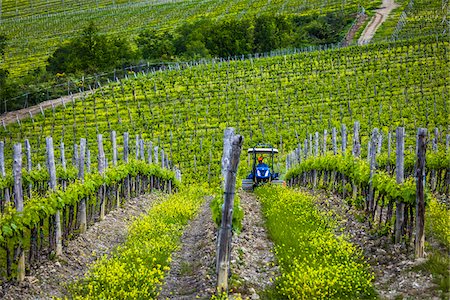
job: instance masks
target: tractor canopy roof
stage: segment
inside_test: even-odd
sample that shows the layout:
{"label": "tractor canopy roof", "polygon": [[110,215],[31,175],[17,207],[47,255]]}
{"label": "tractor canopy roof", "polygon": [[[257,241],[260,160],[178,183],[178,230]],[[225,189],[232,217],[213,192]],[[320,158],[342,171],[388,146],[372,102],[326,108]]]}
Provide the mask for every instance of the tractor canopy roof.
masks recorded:
{"label": "tractor canopy roof", "polygon": [[249,148],[248,150],[248,153],[263,154],[276,154],[278,153],[278,149],[274,148],[268,148],[257,147],[253,148]]}

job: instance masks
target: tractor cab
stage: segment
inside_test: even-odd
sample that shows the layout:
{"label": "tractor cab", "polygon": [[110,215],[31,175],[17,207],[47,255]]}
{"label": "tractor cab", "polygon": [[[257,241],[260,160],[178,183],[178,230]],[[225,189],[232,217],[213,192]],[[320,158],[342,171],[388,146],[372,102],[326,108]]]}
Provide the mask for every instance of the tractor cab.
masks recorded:
{"label": "tractor cab", "polygon": [[274,148],[271,145],[259,144],[254,147],[247,150],[250,160],[252,163],[252,168],[249,175],[242,182],[242,186],[244,190],[253,190],[253,188],[259,185],[271,182],[275,184],[282,184],[285,182],[279,179],[279,174],[274,171],[274,158],[277,153],[278,155],[278,149]]}

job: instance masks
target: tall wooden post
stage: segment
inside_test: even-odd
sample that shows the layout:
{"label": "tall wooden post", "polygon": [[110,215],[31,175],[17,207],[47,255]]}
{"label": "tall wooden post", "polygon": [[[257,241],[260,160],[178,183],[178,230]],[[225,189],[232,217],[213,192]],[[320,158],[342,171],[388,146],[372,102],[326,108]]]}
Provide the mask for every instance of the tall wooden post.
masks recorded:
{"label": "tall wooden post", "polygon": [[[123,158],[125,163],[128,163],[129,151],[129,133],[127,132],[125,132],[123,136],[124,143],[123,150]],[[126,198],[129,199],[131,195],[131,189],[130,176],[126,176],[125,180]]]}
{"label": "tall wooden post", "polygon": [[[23,198],[22,175],[22,145],[19,143],[14,145],[13,169],[14,185],[14,198],[16,210],[18,212],[23,212]],[[17,248],[19,255],[18,259],[17,272],[17,281],[22,282],[25,278],[25,255],[22,242],[20,243],[18,249]]]}
{"label": "tall wooden post", "polygon": [[[342,155],[344,156],[346,155],[347,143],[347,131],[346,126],[345,124],[341,124],[341,128],[342,144]],[[346,179],[345,174],[342,174],[342,183],[343,189],[342,194],[342,198],[345,199],[346,195]]]}
{"label": "tall wooden post", "polygon": [[371,142],[370,153],[370,173],[369,184],[368,205],[368,211],[371,215],[372,219],[374,215],[374,191],[373,182],[372,182],[376,167],[376,152],[377,148],[376,148],[378,140],[378,128],[374,128],[372,132]]}
{"label": "tall wooden post", "polygon": [[328,133],[326,129],[325,128],[323,135],[323,152],[324,156],[326,154],[328,149],[327,148],[327,137]]}
{"label": "tall wooden post", "polygon": [[135,141],[135,159],[138,160],[139,160],[140,154],[139,140],[139,136],[140,135],[136,134]]}
{"label": "tall wooden post", "polygon": [[[353,144],[352,153],[355,158],[359,158],[360,156],[361,151],[360,136],[359,138],[360,123],[357,121],[354,122],[353,133]],[[358,194],[356,182],[352,181],[352,190],[353,188],[352,198],[355,200],[357,197],[357,192]]]}
{"label": "tall wooden post", "polygon": [[152,142],[148,142],[147,147],[147,160],[148,164],[151,164],[153,159],[152,158],[152,151],[153,145],[152,147]]}
{"label": "tall wooden post", "polygon": [[[396,130],[396,182],[401,185],[404,181],[404,147],[405,127],[398,127]],[[395,234],[395,243],[400,243],[403,234],[404,214],[404,208],[405,204],[399,199],[397,199],[396,204],[396,211]]]}
{"label": "tall wooden post", "polygon": [[[85,233],[87,229],[87,218],[86,199],[84,198],[80,200],[79,212],[79,230],[81,234]],[[84,171],[85,161],[86,143],[86,139],[82,138],[80,140],[80,152],[78,170],[78,177],[80,181],[84,183]]]}
{"label": "tall wooden post", "polygon": [[388,136],[388,145],[387,143],[388,151],[388,158],[387,171],[390,176],[391,173],[391,166],[390,162],[391,154],[391,145],[392,135],[390,130],[389,129]]}
{"label": "tall wooden post", "polygon": [[[314,139],[314,157],[318,157],[319,153],[319,133],[317,132],[315,132]],[[314,192],[317,186],[317,176],[318,172],[315,168],[313,171],[313,190]]]}
{"label": "tall wooden post", "polygon": [[159,155],[158,146],[155,146],[154,149],[154,163],[157,165],[159,162],[159,157],[158,157]]}
{"label": "tall wooden post", "polygon": [[124,144],[123,149],[123,159],[125,163],[128,163],[129,149],[129,136],[128,132],[125,132],[123,135]]}
{"label": "tall wooden post", "polygon": [[113,166],[117,166],[118,155],[117,150],[117,144],[116,131],[112,130],[114,131],[111,131],[111,135],[112,151],[112,158]]}
{"label": "tall wooden post", "polygon": [[345,154],[347,147],[347,131],[346,126],[347,125],[343,124],[341,126],[342,143],[342,155],[345,156]]}
{"label": "tall wooden post", "polygon": [[144,140],[142,139],[140,139],[140,145],[139,143],[140,149],[140,159],[143,161],[145,161],[145,153]]}
{"label": "tall wooden post", "polygon": [[[51,190],[55,190],[57,185],[56,176],[56,171],[54,153],[53,141],[52,137],[46,137],[47,166],[50,177],[49,186]],[[60,210],[57,210],[55,214],[54,224],[55,228],[55,233],[54,231],[55,236],[56,246],[55,252],[56,256],[62,256],[62,236],[61,219]]]}
{"label": "tall wooden post", "polygon": [[232,227],[232,217],[235,191],[236,175],[243,143],[243,137],[239,135],[233,136],[230,145],[232,150],[224,149],[224,153],[230,153],[229,160],[229,165],[227,166],[225,183],[226,182],[224,193],[224,201],[221,224],[218,237],[217,270],[217,290],[219,294],[228,292],[228,272],[230,264]]}
{"label": "tall wooden post", "polygon": [[425,203],[424,198],[425,176],[426,141],[427,131],[425,128],[419,128],[417,136],[417,152],[416,175],[416,225],[415,248],[415,258],[423,258],[424,256],[425,234],[424,230],[425,216]]}
{"label": "tall wooden post", "polygon": [[332,140],[333,154],[336,155],[337,153],[337,134],[336,129],[334,126],[332,129]]}
{"label": "tall wooden post", "polygon": [[[31,148],[31,147],[28,139],[25,140],[25,145],[27,161],[27,169],[26,167],[27,172],[31,172],[32,168]],[[28,187],[28,197],[31,198],[32,190],[32,184],[30,183]]]}
{"label": "tall wooden post", "polygon": [[[4,147],[4,142],[2,141],[0,141],[0,172],[3,179],[6,176],[5,167]],[[10,193],[9,188],[5,188],[4,190],[5,202],[6,203],[10,202]]]}
{"label": "tall wooden post", "polygon": [[66,170],[66,164],[65,151],[65,147],[64,143],[61,138],[60,147],[60,156],[61,164],[63,169]]}
{"label": "tall wooden post", "polygon": [[[98,152],[98,170],[99,174],[104,175],[105,167],[105,155],[103,145],[102,134],[98,134],[97,136]],[[100,198],[100,220],[103,220],[105,217],[105,208],[106,204],[105,191],[105,187],[103,184],[100,188],[99,194]]]}

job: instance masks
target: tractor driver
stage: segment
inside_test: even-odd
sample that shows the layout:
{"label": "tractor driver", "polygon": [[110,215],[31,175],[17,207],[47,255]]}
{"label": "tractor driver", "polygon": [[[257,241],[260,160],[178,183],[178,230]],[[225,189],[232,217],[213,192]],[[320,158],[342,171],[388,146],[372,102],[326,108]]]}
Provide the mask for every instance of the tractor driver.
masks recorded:
{"label": "tractor driver", "polygon": [[268,168],[268,166],[264,163],[263,162],[263,156],[259,156],[258,159],[258,163],[257,167],[263,167]]}

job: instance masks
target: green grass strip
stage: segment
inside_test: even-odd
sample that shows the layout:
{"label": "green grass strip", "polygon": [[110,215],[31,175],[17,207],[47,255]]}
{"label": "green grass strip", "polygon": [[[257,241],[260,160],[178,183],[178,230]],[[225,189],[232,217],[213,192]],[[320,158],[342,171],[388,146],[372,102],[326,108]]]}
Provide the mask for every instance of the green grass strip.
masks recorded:
{"label": "green grass strip", "polygon": [[257,189],[256,193],[262,204],[268,230],[271,237],[275,244],[275,252],[280,269],[281,275],[276,278],[274,290],[268,291],[268,298],[286,299],[351,299],[372,298],[376,296],[372,283],[374,276],[369,270],[369,265],[365,262],[361,251],[343,237],[336,237],[335,232],[336,223],[325,213],[321,212],[315,207],[313,197],[307,194],[280,187],[265,186]]}
{"label": "green grass strip", "polygon": [[101,259],[93,264],[85,278],[70,287],[74,299],[155,299],[160,292],[165,272],[169,270],[172,252],[178,249],[183,230],[188,221],[196,215],[207,193],[205,189],[193,186],[185,189],[178,193],[171,196],[166,200],[153,206],[147,215],[134,221],[129,228],[127,240],[123,245],[118,247],[112,255]]}

